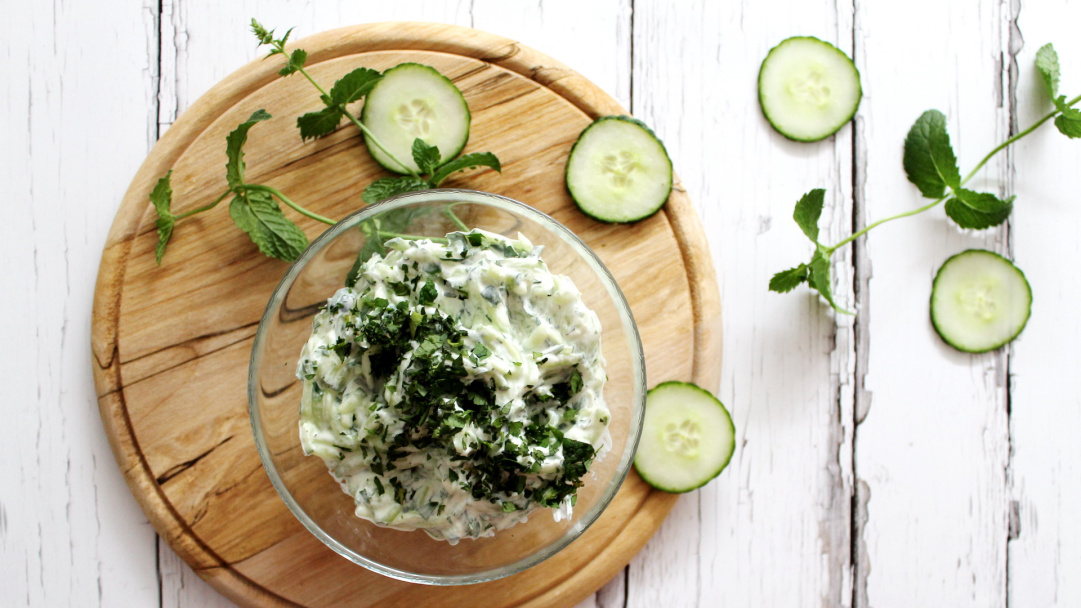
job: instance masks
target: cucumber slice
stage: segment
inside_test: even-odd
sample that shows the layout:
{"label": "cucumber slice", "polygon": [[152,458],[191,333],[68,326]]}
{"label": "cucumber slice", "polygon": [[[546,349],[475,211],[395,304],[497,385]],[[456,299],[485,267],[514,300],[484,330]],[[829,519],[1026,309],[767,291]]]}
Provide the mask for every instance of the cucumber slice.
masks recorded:
{"label": "cucumber slice", "polygon": [[606,116],[597,119],[582,131],[570,152],[566,167],[566,184],[571,197],[584,213],[600,221],[610,223],[628,223],[643,219],[655,213],[665,204],[671,191],[673,179],[672,164],[663,144],[645,124],[629,116]]}
{"label": "cucumber slice", "polygon": [[372,157],[381,165],[391,171],[402,173],[419,170],[412,156],[412,146],[416,137],[438,148],[443,162],[455,158],[465,146],[469,135],[471,116],[468,106],[459,89],[448,79],[430,66],[414,63],[405,63],[389,69],[367,95],[361,117],[362,122],[391,153],[408,166],[407,170],[376,146],[366,133],[365,142]]}
{"label": "cucumber slice", "polygon": [[735,445],[735,429],[728,412],[720,401],[709,392],[691,383],[673,381],[659,384],[647,393],[642,435],[634,461],[634,465],[640,476],[653,487],[667,492],[682,493],[699,488],[717,476],[728,464],[733,454]]}
{"label": "cucumber slice", "polygon": [[977,353],[994,350],[1015,339],[1025,327],[1031,311],[1032,295],[1030,286],[1021,270],[1004,257],[990,251],[973,249],[955,255],[946,260],[937,273],[932,288],[930,306],[931,320],[935,330],[946,343],[961,351]]}
{"label": "cucumber slice", "polygon": [[813,37],[792,37],[783,41],[770,51],[761,65],[758,82],[759,100],[763,113],[774,129],[789,139],[807,142],[821,140],[835,133],[851,120],[859,105],[862,95],[859,73],[851,59],[833,45]]}

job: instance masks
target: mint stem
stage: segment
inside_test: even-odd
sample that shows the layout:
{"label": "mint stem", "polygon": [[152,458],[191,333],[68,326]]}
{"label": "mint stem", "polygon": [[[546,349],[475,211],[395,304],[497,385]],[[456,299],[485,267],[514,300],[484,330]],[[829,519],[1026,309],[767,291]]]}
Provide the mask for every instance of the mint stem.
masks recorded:
{"label": "mint stem", "polygon": [[448,205],[444,210],[444,214],[463,232],[469,232],[470,228],[455,214],[453,210],[452,205]]}
{"label": "mint stem", "polygon": [[277,189],[269,186],[258,184],[246,184],[242,187],[250,190],[263,191],[275,196],[287,205],[302,215],[329,225],[334,225],[338,222],[307,210],[292,201]]}
{"label": "mint stem", "polygon": [[[419,174],[404,163],[391,152],[386,147],[367,127],[357,119],[342,104],[334,104],[359,130],[366,135],[373,144],[404,170],[414,177],[419,177]],[[320,93],[324,100],[330,100],[330,96],[324,88],[320,86],[316,80],[312,77],[304,67],[299,67],[298,70]],[[283,45],[279,41],[275,41],[270,45],[281,54],[288,58],[289,54],[285,50]]]}
{"label": "mint stem", "polygon": [[950,196],[946,195],[926,205],[916,209],[879,220],[865,227],[834,245],[825,248],[826,253],[831,256],[836,250],[853,241],[879,225],[895,220],[919,214],[928,210],[940,204]]}
{"label": "mint stem", "polygon": [[[970,180],[993,156],[1013,143],[1024,137],[1061,112],[1057,108],[1043,117],[1028,128],[1008,139],[994,149],[983,158],[977,165],[962,181],[962,185]],[[1081,100],[1081,95],[1066,103],[1066,107],[1071,107]]]}
{"label": "mint stem", "polygon": [[175,216],[173,221],[177,221],[214,208],[215,207],[230,194],[233,192],[231,189],[227,190],[213,202],[203,207],[198,208]]}
{"label": "mint stem", "polygon": [[373,144],[404,170],[414,177],[420,177],[419,173],[410,168],[385,147],[383,143],[362,123],[346,110],[342,107],[342,113],[360,130],[364,133]]}
{"label": "mint stem", "polygon": [[[1034,131],[1046,122],[1061,113],[1057,108],[1035,122],[1034,124],[1006,140],[997,146],[990,152],[959,183],[963,185],[970,181],[996,154]],[[838,249],[860,237],[875,227],[894,220],[919,214],[933,208],[948,199],[954,193],[952,192],[922,207],[879,220],[867,226],[832,246],[825,247],[827,254],[831,255]],[[1081,95],[1065,103],[1067,107],[1071,107],[1081,101]]]}

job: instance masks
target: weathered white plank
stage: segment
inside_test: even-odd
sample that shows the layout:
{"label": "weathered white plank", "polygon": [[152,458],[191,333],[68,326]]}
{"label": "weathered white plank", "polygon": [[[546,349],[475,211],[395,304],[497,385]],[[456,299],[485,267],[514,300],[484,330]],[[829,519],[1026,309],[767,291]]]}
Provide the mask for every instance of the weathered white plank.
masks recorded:
{"label": "weathered white plank", "polygon": [[[948,256],[970,247],[1002,249],[1005,230],[960,235],[939,209],[875,229],[865,243],[871,271],[863,312],[870,337],[865,384],[871,399],[860,407],[867,414],[856,430],[855,462],[868,518],[858,543],[862,551],[857,593],[873,606],[1004,606],[1007,523],[1006,469],[1008,456],[1005,354],[967,355],[948,348],[935,335],[927,317],[932,275]],[[1003,94],[1002,61],[1008,58],[1009,6],[916,0],[908,3],[859,3],[855,39],[866,97],[859,134],[860,193],[868,222],[927,204],[902,171],[902,144],[909,127],[924,110],[936,108],[945,113],[963,176],[1008,133],[1009,101]],[[1002,193],[1007,175],[1003,158],[992,162],[971,185]]]}
{"label": "weathered white plank", "polygon": [[[1011,496],[1017,505],[1014,539],[1008,547],[1009,605],[1060,607],[1081,605],[1081,519],[1081,456],[1076,437],[1081,424],[1081,379],[1078,372],[1077,346],[1081,340],[1081,324],[1076,313],[1081,290],[1072,276],[1079,253],[1078,236],[1081,232],[1081,214],[1074,182],[1081,163],[1081,141],[1064,138],[1050,123],[1020,142],[1012,152],[1017,207],[1010,223],[1016,261],[1028,278],[1034,293],[1034,309],[1028,327],[1012,348],[1010,362]],[[1081,21],[1081,5],[1062,1],[1022,4],[1019,23],[1025,46],[1017,58],[1019,78],[1017,89],[1019,128],[1024,128],[1050,109],[1033,66],[1036,51],[1047,42],[1053,42],[1064,67],[1061,91],[1072,98],[1081,94],[1081,42],[1073,32],[1073,25]]]}
{"label": "weathered white plank", "polygon": [[6,80],[0,98],[0,183],[4,184],[4,218],[0,225],[0,256],[5,284],[0,327],[0,382],[4,387],[4,422],[0,427],[0,570],[0,606],[83,606],[152,605],[158,602],[152,532],[124,483],[102,431],[91,373],[90,346],[90,303],[105,235],[131,174],[146,153],[153,126],[154,15],[135,1],[93,6],[87,3],[5,3],[0,21],[0,71]]}
{"label": "weathered white plank", "polygon": [[[852,342],[850,319],[841,319],[839,328],[825,305],[805,290],[782,296],[766,291],[771,274],[809,260],[813,249],[790,217],[800,195],[815,187],[828,188],[822,240],[836,240],[848,232],[851,215],[851,125],[832,138],[815,144],[794,144],[773,131],[760,114],[756,92],[757,71],[769,48],[791,35],[815,35],[848,48],[851,43],[851,9],[831,2],[635,3],[633,112],[653,126],[667,145],[685,187],[697,205],[712,245],[724,305],[725,343],[721,398],[733,412],[738,441],[734,459],[722,476],[701,491],[683,497],[660,532],[632,564],[628,585],[628,606],[708,606],[767,606],[846,605],[850,598],[849,543]],[[846,258],[839,256],[836,289],[842,302],[851,300],[851,270]],[[669,378],[649,378],[651,385]]]}

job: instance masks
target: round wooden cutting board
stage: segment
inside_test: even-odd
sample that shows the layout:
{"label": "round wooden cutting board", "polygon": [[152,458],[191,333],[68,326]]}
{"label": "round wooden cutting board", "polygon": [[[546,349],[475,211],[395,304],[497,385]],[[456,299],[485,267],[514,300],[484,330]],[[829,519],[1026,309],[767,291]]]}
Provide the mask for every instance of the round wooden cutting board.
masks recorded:
{"label": "round wooden cutting board", "polygon": [[[632,472],[606,513],[577,541],[543,564],[506,579],[474,586],[435,587],[402,583],[370,572],[338,556],[303,528],[271,487],[255,448],[247,414],[246,387],[249,354],[259,317],[286,264],[263,257],[231,222],[225,205],[179,223],[161,266],[154,264],[155,216],[147,198],[157,179],[172,169],[174,213],[205,205],[225,191],[225,136],[260,107],[275,117],[252,128],[246,152],[248,182],[273,185],[318,214],[341,218],[361,204],[360,193],[371,180],[387,175],[369,157],[354,127],[344,124],[327,138],[302,143],[294,126],[296,116],[322,107],[315,91],[301,76],[279,77],[279,59],[252,62],[217,85],[185,112],[151,151],[123,199],[105,246],[95,294],[93,321],[94,370],[101,415],[116,458],[134,494],[156,529],[194,570],[225,595],[244,606],[464,606],[483,596],[487,606],[573,606],[604,584],[624,566],[659,527],[676,497],[651,490]],[[563,188],[563,168],[572,143],[594,117],[626,112],[599,88],[555,61],[508,39],[464,28],[434,24],[386,23],[333,30],[298,41],[313,77],[327,85],[360,65],[381,70],[409,60],[432,65],[457,83],[472,110],[473,124],[467,151],[492,151],[503,161],[503,173],[481,170],[458,174],[444,185],[497,192],[534,206],[560,220],[592,247],[612,272],[630,302],[643,340],[650,386],[668,379],[692,380],[716,392],[719,377],[721,345],[719,292],[705,239],[692,204],[678,185],[663,212],[637,224],[613,226],[594,222],[578,212]],[[313,239],[325,226],[300,217],[299,225]]]}

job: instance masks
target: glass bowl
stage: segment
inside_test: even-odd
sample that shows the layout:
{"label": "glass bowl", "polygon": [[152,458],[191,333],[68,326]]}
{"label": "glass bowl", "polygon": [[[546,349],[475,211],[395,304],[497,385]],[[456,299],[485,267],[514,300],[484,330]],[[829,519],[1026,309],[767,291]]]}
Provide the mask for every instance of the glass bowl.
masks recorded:
{"label": "glass bowl", "polygon": [[[344,219],[315,240],[291,266],[272,295],[255,336],[248,381],[249,412],[257,449],[273,486],[300,522],[329,547],[353,562],[386,576],[417,583],[448,585],[476,583],[511,575],[549,558],[578,538],[601,514],[618,491],[632,463],[639,437],[645,401],[645,370],[640,338],[628,304],[610,273],[592,251],[568,229],[545,214],[516,201],[488,193],[445,189],[409,193],[366,207]],[[320,458],[303,454],[299,431],[301,384],[295,374],[301,349],[311,333],[313,315],[341,287],[367,237],[362,227],[379,220],[384,230],[422,236],[441,236],[459,229],[455,216],[469,226],[515,238],[520,233],[544,248],[542,256],[552,272],[569,276],[581,291],[585,304],[597,313],[602,325],[602,345],[608,379],[603,393],[611,414],[612,450],[594,462],[584,479],[571,517],[556,522],[550,509],[538,509],[524,522],[479,540],[463,539],[456,544],[433,539],[422,531],[405,532],[377,525],[355,516],[353,498],[342,491]]]}

